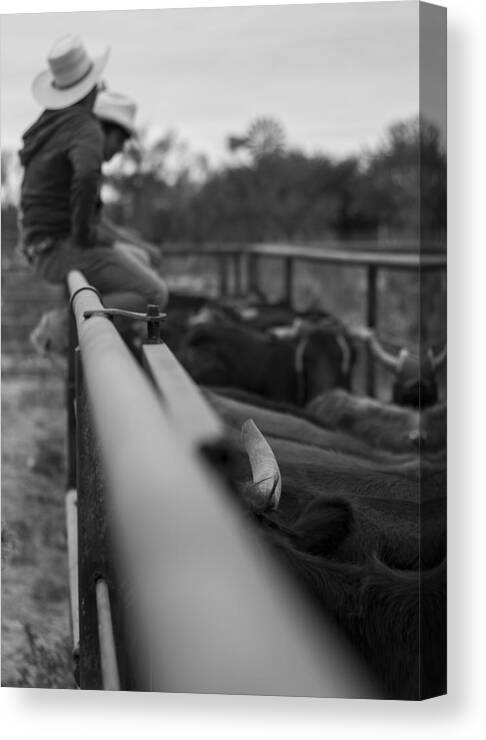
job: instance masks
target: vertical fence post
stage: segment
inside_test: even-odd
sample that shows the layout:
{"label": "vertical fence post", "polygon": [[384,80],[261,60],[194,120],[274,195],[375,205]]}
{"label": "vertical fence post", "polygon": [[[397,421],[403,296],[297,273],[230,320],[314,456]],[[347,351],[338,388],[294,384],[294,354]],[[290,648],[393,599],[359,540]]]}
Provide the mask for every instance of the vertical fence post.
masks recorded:
{"label": "vertical fence post", "polygon": [[240,256],[240,284],[242,293],[241,294],[246,296],[249,292],[249,257],[248,253],[246,249],[241,251]]}
{"label": "vertical fence post", "polygon": [[286,304],[291,308],[293,304],[293,269],[294,261],[292,257],[284,257],[284,299]]}
{"label": "vertical fence post", "polygon": [[242,261],[242,253],[241,249],[239,249],[233,253],[233,263],[234,285],[234,293],[236,297],[241,297],[243,294],[243,277],[242,270],[243,272]]}
{"label": "vertical fence post", "polygon": [[[374,265],[368,265],[367,270],[367,288],[366,323],[368,327],[374,331],[376,329],[377,317],[377,267]],[[372,398],[375,394],[375,372],[374,359],[369,347],[367,351],[366,378],[366,392]]]}
{"label": "vertical fence post", "polygon": [[223,298],[227,296],[229,287],[228,282],[228,260],[227,255],[223,253],[219,253],[217,256],[218,263],[219,277],[219,297]]}
{"label": "vertical fence post", "polygon": [[248,293],[254,293],[259,294],[258,267],[258,256],[255,254],[249,253],[248,258]]}

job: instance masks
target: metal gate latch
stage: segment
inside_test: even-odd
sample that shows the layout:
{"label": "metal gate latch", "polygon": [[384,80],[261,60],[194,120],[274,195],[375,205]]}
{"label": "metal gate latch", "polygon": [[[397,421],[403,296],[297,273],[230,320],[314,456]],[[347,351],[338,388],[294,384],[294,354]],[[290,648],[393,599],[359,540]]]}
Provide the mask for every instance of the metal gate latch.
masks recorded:
{"label": "metal gate latch", "polygon": [[160,335],[161,322],[167,318],[167,313],[161,313],[158,305],[154,304],[148,304],[146,313],[134,312],[122,309],[110,308],[105,308],[101,309],[84,311],[83,315],[85,319],[95,316],[100,316],[112,319],[116,316],[119,316],[131,319],[135,321],[144,321],[147,325],[147,343],[162,343]]}

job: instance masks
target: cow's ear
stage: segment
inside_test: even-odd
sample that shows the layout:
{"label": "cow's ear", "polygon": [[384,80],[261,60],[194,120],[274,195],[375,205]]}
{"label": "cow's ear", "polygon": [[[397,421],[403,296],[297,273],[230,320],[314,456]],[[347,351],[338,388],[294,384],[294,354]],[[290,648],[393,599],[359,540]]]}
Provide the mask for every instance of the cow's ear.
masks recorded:
{"label": "cow's ear", "polygon": [[242,441],[249,458],[253,481],[246,492],[252,506],[260,510],[277,509],[279,504],[282,489],[281,474],[273,451],[265,438],[252,419],[248,419],[242,426],[241,433]]}

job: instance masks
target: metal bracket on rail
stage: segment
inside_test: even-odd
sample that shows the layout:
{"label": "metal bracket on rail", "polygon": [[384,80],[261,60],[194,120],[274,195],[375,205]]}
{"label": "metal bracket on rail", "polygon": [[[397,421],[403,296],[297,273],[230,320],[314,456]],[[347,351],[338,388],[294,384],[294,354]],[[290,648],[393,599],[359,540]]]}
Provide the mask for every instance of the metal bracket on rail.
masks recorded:
{"label": "metal bracket on rail", "polygon": [[122,309],[106,308],[95,310],[85,310],[83,315],[85,319],[95,316],[100,316],[112,319],[116,316],[120,316],[134,320],[138,320],[146,322],[147,326],[147,343],[154,344],[161,343],[160,334],[161,322],[166,319],[167,313],[161,313],[158,305],[154,304],[148,304],[146,313],[134,312]]}
{"label": "metal bracket on rail", "polygon": [[95,287],[88,285],[84,285],[74,291],[71,296],[69,301],[71,310],[72,309],[74,300],[76,296],[80,293],[84,291],[89,291],[94,293],[98,299],[102,302],[102,298],[100,293]]}

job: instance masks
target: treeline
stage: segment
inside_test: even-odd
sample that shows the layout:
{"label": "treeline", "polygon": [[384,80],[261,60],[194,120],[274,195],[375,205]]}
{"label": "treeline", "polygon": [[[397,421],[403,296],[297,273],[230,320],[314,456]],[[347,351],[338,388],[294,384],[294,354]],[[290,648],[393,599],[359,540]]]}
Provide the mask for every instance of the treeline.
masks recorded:
{"label": "treeline", "polygon": [[[257,119],[242,136],[230,135],[227,140],[227,162],[212,170],[203,156],[196,156],[171,132],[152,140],[143,130],[136,144],[131,144],[108,170],[103,195],[107,211],[116,222],[136,229],[146,238],[156,243],[173,242],[265,242],[278,240],[288,242],[321,242],[327,239],[350,240],[354,239],[417,240],[443,241],[446,230],[446,157],[438,129],[429,122],[417,118],[392,125],[385,133],[380,145],[365,153],[340,159],[322,154],[310,155],[287,146],[284,129],[273,119]],[[16,152],[2,151],[2,208],[16,202],[22,173]]]}
{"label": "treeline", "polygon": [[228,164],[211,171],[203,158],[193,159],[171,133],[149,144],[143,139],[127,150],[107,178],[108,198],[107,209],[117,222],[137,228],[146,238],[156,242],[201,242],[214,241],[247,242],[281,240],[288,242],[310,242],[331,239],[350,240],[354,238],[422,239],[441,240],[446,232],[446,157],[437,128],[424,120],[416,119],[391,125],[379,146],[363,155],[338,159],[319,154],[311,156],[286,146],[284,130],[272,119],[258,119],[244,136],[228,136]]}

